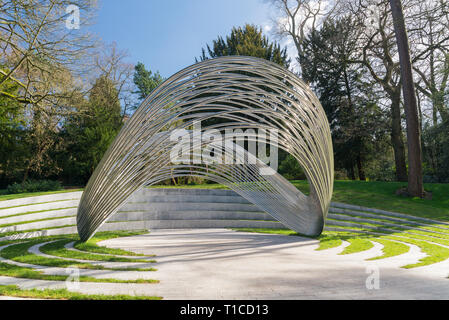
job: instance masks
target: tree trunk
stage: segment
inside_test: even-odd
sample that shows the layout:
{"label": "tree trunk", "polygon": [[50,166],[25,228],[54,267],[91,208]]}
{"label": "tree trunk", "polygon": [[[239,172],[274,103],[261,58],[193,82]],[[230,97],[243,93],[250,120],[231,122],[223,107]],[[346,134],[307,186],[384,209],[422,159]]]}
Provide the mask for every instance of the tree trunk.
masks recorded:
{"label": "tree trunk", "polygon": [[351,180],[354,180],[352,181],[356,180],[354,168],[353,166],[350,166],[349,169],[348,169]]}
{"label": "tree trunk", "polygon": [[359,180],[364,181],[366,181],[366,178],[364,170],[362,163],[361,155],[359,154],[357,157],[357,165]]}
{"label": "tree trunk", "polygon": [[407,181],[407,171],[405,157],[405,148],[403,139],[401,122],[400,101],[400,91],[398,90],[391,95],[392,104],[391,105],[392,122],[391,127],[391,140],[394,152],[395,162],[395,166],[396,180],[403,182]]}
{"label": "tree trunk", "polygon": [[423,197],[424,191],[423,187],[422,164],[422,155],[419,124],[417,108],[417,103],[413,79],[408,39],[403,14],[402,5],[400,0],[390,0],[398,49],[401,69],[401,76],[404,100],[404,107],[406,115],[408,152],[409,169],[408,184],[408,193],[415,197]]}
{"label": "tree trunk", "polygon": [[436,90],[432,92],[432,98],[431,98],[433,106],[433,110],[434,116],[433,114],[434,120],[434,125],[438,124],[437,123],[437,112],[439,113],[443,122],[445,122],[449,120],[449,113],[444,105],[444,89],[439,91],[435,89]]}

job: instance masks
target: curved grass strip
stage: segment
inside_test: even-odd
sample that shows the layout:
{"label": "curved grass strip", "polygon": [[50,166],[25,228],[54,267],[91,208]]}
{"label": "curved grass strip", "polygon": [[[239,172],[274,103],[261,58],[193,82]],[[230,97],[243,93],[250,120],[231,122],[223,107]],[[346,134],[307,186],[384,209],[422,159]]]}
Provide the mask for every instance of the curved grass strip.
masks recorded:
{"label": "curved grass strip", "polygon": [[414,236],[415,237],[424,237],[430,241],[437,242],[438,242],[445,245],[449,245],[449,240],[446,236],[431,232],[428,232],[420,230],[406,230],[405,232]]}
{"label": "curved grass strip", "polygon": [[403,237],[409,239],[413,239],[420,240],[428,242],[433,242],[437,244],[440,244],[445,246],[449,246],[449,241],[446,241],[446,240],[428,236],[417,234],[412,233],[405,231],[407,232],[397,233],[390,234],[393,236],[398,236]]}
{"label": "curved grass strip", "polygon": [[373,241],[377,242],[383,245],[383,246],[382,250],[383,254],[379,256],[367,259],[365,260],[378,260],[396,256],[401,255],[408,252],[411,248],[407,245],[399,242],[386,240],[378,238],[373,238]]}
{"label": "curved grass strip", "polygon": [[[447,245],[446,241],[428,237],[424,236],[416,235],[406,232],[396,233],[398,232],[383,236],[385,240],[386,239],[394,240],[412,244],[417,245],[427,256],[419,260],[419,262],[414,264],[410,264],[402,267],[407,269],[411,268],[424,266],[429,265],[443,261],[449,258],[449,249],[441,246],[436,243]],[[370,232],[372,230],[365,230],[366,232]],[[372,239],[375,241],[379,238]],[[372,234],[368,237],[372,238]],[[426,242],[431,241],[435,243]],[[381,233],[381,231],[375,231]]]}
{"label": "curved grass strip", "polygon": [[21,289],[17,286],[13,285],[3,286],[0,285],[0,296],[6,296],[26,298],[51,299],[66,300],[161,300],[163,297],[151,296],[141,296],[119,295],[91,295],[78,293],[69,291],[65,289],[25,289],[27,290]]}
{"label": "curved grass strip", "polygon": [[343,240],[337,236],[335,235],[323,235],[319,237],[320,242],[319,243],[319,247],[316,249],[317,251],[329,249],[341,246],[343,244]]}
{"label": "curved grass strip", "polygon": [[[343,240],[350,242],[349,246],[345,248],[341,254],[347,254],[364,251],[374,247],[370,240],[381,243],[384,246],[382,250],[383,254],[377,257],[370,258],[366,260],[377,260],[400,255],[409,251],[411,248],[404,243],[412,244],[418,246],[427,256],[421,259],[417,263],[401,266],[407,269],[429,265],[449,259],[449,249],[436,244],[448,245],[448,243],[442,239],[432,238],[423,235],[411,234],[404,230],[401,232],[395,232],[390,234],[382,231],[375,231],[378,233],[386,233],[383,236],[377,237],[367,233],[366,235],[346,232],[342,231],[326,231],[319,237],[320,245],[316,250],[324,250],[337,247],[343,244]],[[285,234],[287,230],[273,230],[272,228],[271,233]],[[353,227],[355,229],[367,232],[372,232],[372,230]],[[250,229],[249,232],[259,232],[259,229]],[[338,226],[331,226],[334,227],[338,229]],[[430,244],[428,241],[435,242]]]}
{"label": "curved grass strip", "polygon": [[59,281],[65,281],[67,278],[67,276],[59,275],[46,275],[39,271],[33,270],[34,269],[19,266],[0,262],[0,275],[5,276],[19,278],[36,279],[40,280]]}
{"label": "curved grass strip", "polygon": [[[57,281],[66,281],[68,276],[61,275],[57,275],[45,274],[43,272],[35,270],[31,268],[23,267],[6,263],[0,262],[0,275],[5,276],[17,278],[22,278],[38,280]],[[125,280],[116,279],[112,278],[98,278],[87,276],[79,275],[79,282],[111,283],[159,283],[159,280],[147,279]]]}
{"label": "curved grass strip", "polygon": [[74,259],[94,261],[117,262],[149,262],[153,263],[157,261],[153,260],[141,259],[136,259],[121,257],[109,256],[91,253],[69,250],[63,246],[73,241],[65,239],[59,241],[47,243],[47,244],[40,247],[40,251],[46,254],[59,257]]}
{"label": "curved grass strip", "polygon": [[345,247],[343,251],[338,254],[342,255],[351,254],[365,251],[370,249],[375,246],[374,245],[371,241],[365,239],[355,238],[349,238],[351,239],[346,239],[350,244],[349,246]]}
{"label": "curved grass strip", "polygon": [[151,268],[107,268],[100,265],[94,265],[87,263],[81,263],[76,261],[57,259],[59,258],[48,258],[43,256],[39,256],[28,252],[28,249],[37,244],[44,242],[46,242],[42,240],[35,241],[31,241],[10,246],[2,250],[0,254],[3,258],[8,259],[19,262],[24,263],[35,265],[64,268],[71,267],[76,267],[82,269],[108,270],[123,271],[154,271],[157,269]]}
{"label": "curved grass strip", "polygon": [[1,251],[0,254],[3,258],[23,263],[53,267],[67,268],[68,267],[77,267],[81,269],[102,269],[102,266],[96,266],[86,263],[80,263],[76,261],[72,261],[59,259],[56,258],[52,259],[45,257],[36,255],[27,251],[30,247],[45,241],[39,240],[34,240],[26,242],[13,245],[6,248]]}
{"label": "curved grass strip", "polygon": [[[295,231],[284,229],[279,229],[257,228],[233,228],[231,229],[240,232],[264,233],[269,234],[287,235],[298,236],[302,236]],[[319,241],[319,247],[315,250],[324,250],[340,246],[344,242],[336,235],[329,235],[327,232],[318,237]]]}
{"label": "curved grass strip", "polygon": [[121,237],[136,236],[150,233],[146,230],[142,230],[140,231],[126,231],[104,232],[99,232],[95,234],[95,236],[86,242],[77,241],[74,245],[74,248],[83,251],[94,253],[114,255],[135,256],[143,256],[152,257],[156,255],[151,255],[141,254],[121,249],[114,248],[110,248],[102,246],[97,245],[98,242],[102,241]]}
{"label": "curved grass strip", "polygon": [[449,249],[443,247],[436,244],[432,244],[424,241],[415,240],[411,239],[402,239],[392,238],[392,240],[398,240],[407,243],[413,244],[419,247],[427,256],[420,259],[418,263],[413,264],[409,264],[401,267],[407,269],[424,266],[429,265],[436,263],[441,262],[449,258]]}

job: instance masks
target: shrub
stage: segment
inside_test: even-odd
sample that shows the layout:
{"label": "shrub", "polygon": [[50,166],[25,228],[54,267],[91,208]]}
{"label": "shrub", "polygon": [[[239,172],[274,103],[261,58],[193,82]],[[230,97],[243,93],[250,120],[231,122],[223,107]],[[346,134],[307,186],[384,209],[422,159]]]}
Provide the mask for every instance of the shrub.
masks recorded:
{"label": "shrub", "polygon": [[28,193],[44,191],[55,191],[63,189],[62,188],[60,181],[45,180],[28,180],[21,183],[15,183],[7,187],[7,193],[9,194]]}
{"label": "shrub", "polygon": [[302,168],[299,163],[294,156],[288,154],[285,159],[281,161],[278,172],[286,178],[286,179],[291,180],[302,180],[306,179],[306,177]]}

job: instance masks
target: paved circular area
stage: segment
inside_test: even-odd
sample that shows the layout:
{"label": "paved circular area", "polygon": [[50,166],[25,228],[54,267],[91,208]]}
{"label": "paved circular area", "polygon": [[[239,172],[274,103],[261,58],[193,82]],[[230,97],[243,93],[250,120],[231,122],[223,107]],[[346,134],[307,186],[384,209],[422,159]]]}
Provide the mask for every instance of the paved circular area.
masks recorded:
{"label": "paved circular area", "polygon": [[[346,255],[337,255],[348,242],[337,248],[320,251],[315,250],[318,246],[318,241],[300,237],[239,232],[223,229],[180,229],[176,230],[154,230],[147,235],[113,239],[101,242],[98,244],[148,254],[156,254],[156,260],[154,278],[160,280],[159,284],[151,285],[153,293],[166,299],[449,299],[449,260],[428,266],[411,269],[401,269],[400,266],[416,262],[425,255],[416,246],[412,246],[410,251],[402,255],[381,260],[369,261],[364,260],[381,254],[382,245],[375,243],[374,247],[367,251]],[[376,290],[376,278],[378,274],[379,286]]]}

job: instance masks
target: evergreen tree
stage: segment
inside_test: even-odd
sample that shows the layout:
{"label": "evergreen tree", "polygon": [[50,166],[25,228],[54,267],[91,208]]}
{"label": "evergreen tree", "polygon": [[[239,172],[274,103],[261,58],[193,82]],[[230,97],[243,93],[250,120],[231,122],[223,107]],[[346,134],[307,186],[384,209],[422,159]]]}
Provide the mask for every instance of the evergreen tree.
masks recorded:
{"label": "evergreen tree", "polygon": [[164,80],[158,72],[152,73],[151,69],[147,71],[143,63],[139,62],[135,67],[135,71],[133,81],[136,86],[139,89],[135,92],[140,100],[144,100],[155,88],[161,84]]}
{"label": "evergreen tree", "polygon": [[288,69],[290,63],[290,59],[288,59],[286,46],[282,50],[277,42],[270,42],[267,37],[262,34],[262,29],[252,25],[247,24],[243,27],[233,28],[230,35],[226,37],[226,40],[219,36],[216,40],[213,41],[212,46],[207,45],[207,55],[205,50],[203,47],[200,59],[201,61],[222,56],[231,56],[235,55],[250,56],[261,58],[274,62]]}

